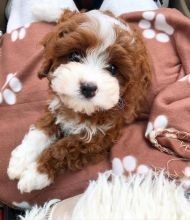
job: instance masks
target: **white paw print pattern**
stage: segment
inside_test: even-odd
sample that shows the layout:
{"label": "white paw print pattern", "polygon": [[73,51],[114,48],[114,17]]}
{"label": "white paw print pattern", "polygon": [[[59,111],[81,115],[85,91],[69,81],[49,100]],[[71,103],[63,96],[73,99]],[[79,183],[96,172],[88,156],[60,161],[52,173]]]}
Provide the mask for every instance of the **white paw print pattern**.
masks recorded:
{"label": "white paw print pattern", "polygon": [[181,183],[184,188],[189,190],[190,188],[190,166],[187,166],[183,171],[184,176],[185,177],[181,178]]}
{"label": "white paw print pattern", "polygon": [[185,176],[190,178],[190,166],[189,166],[185,168],[183,172]]}
{"label": "white paw print pattern", "polygon": [[[156,12],[152,11],[145,11],[147,12],[143,12],[142,17],[143,15],[143,19],[140,20],[139,25],[140,28],[143,29],[143,36],[148,39],[152,39],[154,38],[158,41],[164,43],[169,42],[170,38],[170,37],[174,32],[174,28],[170,25],[167,23],[166,18],[164,14],[158,13],[156,16]],[[152,27],[153,22],[154,20],[154,27]]]}
{"label": "white paw print pattern", "polygon": [[160,115],[158,116],[157,116],[153,123],[151,122],[148,123],[147,128],[145,133],[145,137],[148,138],[152,145],[156,148],[162,152],[166,152],[166,153],[171,155],[175,155],[175,152],[172,150],[166,147],[161,145],[156,137],[163,136],[167,138],[177,139],[177,130],[174,128],[167,128],[168,124],[168,120],[166,116],[164,115]]}
{"label": "white paw print pattern", "polygon": [[190,177],[184,177],[180,179],[180,182],[184,189],[189,190],[190,190]]}
{"label": "white paw print pattern", "polygon": [[[2,104],[4,100],[8,105],[14,105],[16,102],[16,93],[20,92],[22,88],[22,84],[18,78],[16,77],[17,73],[9,73],[7,76],[6,81],[2,87],[0,91],[0,104]],[[6,87],[10,86],[9,87],[9,88]]]}
{"label": "white paw print pattern", "polygon": [[29,24],[28,24],[23,27],[17,30],[14,30],[11,34],[11,38],[12,42],[14,42],[19,39],[20,40],[24,39],[26,35],[26,29],[31,25]]}
{"label": "white paw print pattern", "polygon": [[140,174],[147,175],[150,170],[150,169],[147,165],[143,164],[138,165],[137,159],[133,156],[131,155],[129,155],[125,157],[124,156],[123,160],[122,160],[118,158],[114,158],[112,161],[112,170],[114,174],[118,175],[122,175],[125,171],[129,173],[135,172]]}
{"label": "white paw print pattern", "polygon": [[179,81],[183,82],[186,81],[190,83],[190,74],[189,74],[184,77],[178,80]]}
{"label": "white paw print pattern", "polygon": [[28,202],[24,201],[19,203],[15,202],[12,202],[13,206],[15,206],[22,209],[31,209],[32,208],[32,204],[31,206]]}
{"label": "white paw print pattern", "polygon": [[145,133],[145,137],[146,137],[151,134],[152,131],[160,129],[164,129],[166,128],[168,124],[168,120],[166,116],[164,115],[159,115],[159,117],[158,115],[152,124],[152,122],[148,122],[147,128]]}
{"label": "white paw print pattern", "polygon": [[184,188],[189,190],[190,188],[190,166],[187,166],[183,171],[184,177],[181,179],[181,183]]}

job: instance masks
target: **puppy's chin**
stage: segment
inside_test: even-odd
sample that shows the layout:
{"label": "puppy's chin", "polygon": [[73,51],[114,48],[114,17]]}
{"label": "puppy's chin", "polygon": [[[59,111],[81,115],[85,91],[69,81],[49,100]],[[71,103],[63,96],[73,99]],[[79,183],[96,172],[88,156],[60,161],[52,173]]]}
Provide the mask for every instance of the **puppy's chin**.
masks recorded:
{"label": "puppy's chin", "polygon": [[61,95],[63,96],[60,96],[61,101],[62,101],[64,106],[68,108],[74,110],[72,111],[77,112],[89,115],[93,114],[95,112],[100,110],[100,108],[96,106],[91,102],[93,101],[88,101],[82,98],[81,99],[79,98],[72,98],[67,96]]}
{"label": "puppy's chin", "polygon": [[60,95],[62,96],[59,96],[64,106],[74,111],[75,112],[83,113],[84,114],[91,115],[96,112],[106,111],[110,109],[111,109],[116,106],[119,100],[112,103],[102,102],[102,104],[96,105],[98,104],[94,104],[99,100],[96,100],[96,97],[90,100],[85,100],[87,99],[80,97],[82,98],[72,98],[64,95]]}

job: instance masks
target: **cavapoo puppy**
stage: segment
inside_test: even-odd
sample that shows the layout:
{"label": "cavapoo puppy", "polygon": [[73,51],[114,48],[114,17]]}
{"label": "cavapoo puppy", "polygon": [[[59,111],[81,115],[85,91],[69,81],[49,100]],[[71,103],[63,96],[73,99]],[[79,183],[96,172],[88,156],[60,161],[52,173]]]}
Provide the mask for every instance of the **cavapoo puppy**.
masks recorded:
{"label": "cavapoo puppy", "polygon": [[46,77],[49,82],[49,88],[51,97],[45,113],[30,129],[20,145],[12,152],[8,168],[8,176],[12,179],[19,179],[18,188],[22,193],[41,189],[51,184],[54,180],[59,171],[69,170],[74,171],[82,169],[88,165],[99,161],[108,156],[111,148],[117,141],[120,136],[121,129],[127,124],[133,122],[138,116],[142,110],[145,103],[146,95],[150,84],[151,74],[148,56],[140,34],[121,19],[115,17],[109,12],[102,12],[97,10],[81,13],[65,10],[54,30],[45,37],[43,41],[44,49],[44,61],[41,69],[39,73],[39,78]]}

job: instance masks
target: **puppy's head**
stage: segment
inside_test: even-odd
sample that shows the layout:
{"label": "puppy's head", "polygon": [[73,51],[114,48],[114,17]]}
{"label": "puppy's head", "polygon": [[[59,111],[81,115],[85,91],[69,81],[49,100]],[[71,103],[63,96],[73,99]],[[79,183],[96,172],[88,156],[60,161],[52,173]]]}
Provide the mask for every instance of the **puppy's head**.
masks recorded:
{"label": "puppy's head", "polygon": [[50,87],[63,103],[67,107],[76,112],[84,113],[90,115],[98,111],[106,111],[115,108],[123,102],[128,110],[126,114],[126,119],[130,121],[135,115],[140,105],[149,84],[150,78],[150,70],[146,51],[139,34],[120,19],[115,18],[113,15],[95,10],[84,13],[77,13],[69,11],[65,11],[58,24],[55,30],[47,35],[43,41],[44,49],[44,61],[39,76],[42,77],[47,76],[50,81]]}

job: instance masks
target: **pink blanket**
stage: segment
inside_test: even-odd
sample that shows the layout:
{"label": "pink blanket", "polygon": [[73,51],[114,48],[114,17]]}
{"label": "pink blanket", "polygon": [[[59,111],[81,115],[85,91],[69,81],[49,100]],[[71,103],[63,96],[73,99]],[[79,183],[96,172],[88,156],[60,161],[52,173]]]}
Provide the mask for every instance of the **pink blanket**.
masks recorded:
{"label": "pink blanket", "polygon": [[113,167],[113,171],[118,174],[122,173],[126,174],[136,172],[146,174],[151,168],[158,171],[164,168],[169,177],[184,181],[183,183],[186,188],[190,187],[190,123],[190,74],[190,64],[189,60],[190,54],[190,20],[175,10],[171,9],[160,9],[156,11],[138,12],[123,15],[124,19],[136,27],[142,34],[152,62],[153,77],[152,81],[152,85],[147,98],[147,107],[141,118],[131,125],[124,128],[122,137],[112,149],[110,157],[100,163],[75,173],[71,172],[64,174],[60,174],[53,185],[40,191],[36,191],[29,194],[20,194],[16,187],[16,182],[9,180],[7,176],[6,171],[11,152],[21,141],[30,126],[42,113],[47,100],[47,80],[40,81],[37,77],[37,73],[42,59],[42,48],[38,43],[44,35],[52,29],[53,25],[42,23],[35,23],[30,26],[23,27],[3,36],[0,42],[0,156],[0,200],[10,205],[21,206],[36,203],[41,203],[50,199],[55,198],[63,199],[81,193],[86,187],[89,180],[97,178],[97,173]]}

